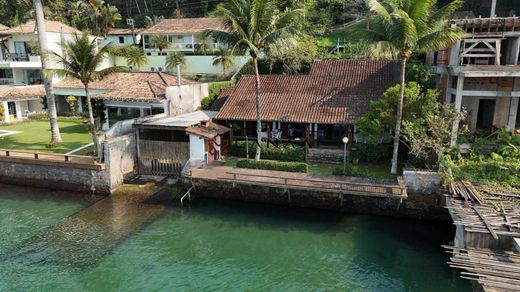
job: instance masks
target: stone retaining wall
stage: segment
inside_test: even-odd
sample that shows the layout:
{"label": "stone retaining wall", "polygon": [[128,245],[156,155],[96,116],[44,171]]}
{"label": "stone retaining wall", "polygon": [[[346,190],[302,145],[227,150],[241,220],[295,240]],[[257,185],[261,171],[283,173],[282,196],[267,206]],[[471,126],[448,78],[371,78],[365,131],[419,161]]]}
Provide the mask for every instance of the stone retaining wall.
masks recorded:
{"label": "stone retaining wall", "polygon": [[36,164],[34,159],[0,159],[0,182],[4,183],[47,188],[80,192],[89,192],[106,195],[122,184],[125,178],[135,173],[136,157],[136,141],[134,133],[114,138],[105,141],[104,151],[105,163],[104,167],[90,167],[87,165],[75,165],[65,162],[38,160]]}
{"label": "stone retaining wall", "polygon": [[307,157],[307,161],[312,164],[313,163],[330,163],[339,164],[343,163],[343,150],[339,149],[331,149],[313,148],[309,148],[308,151]]}

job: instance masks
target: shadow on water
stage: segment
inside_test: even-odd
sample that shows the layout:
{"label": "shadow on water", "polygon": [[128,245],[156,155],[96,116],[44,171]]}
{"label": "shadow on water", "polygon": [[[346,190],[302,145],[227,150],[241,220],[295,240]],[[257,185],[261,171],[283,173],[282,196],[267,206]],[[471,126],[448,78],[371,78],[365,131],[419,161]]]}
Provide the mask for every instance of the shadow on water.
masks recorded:
{"label": "shadow on water", "polygon": [[85,270],[94,267],[108,253],[138,230],[154,220],[164,210],[164,205],[153,201],[154,193],[145,194],[113,195],[105,198],[67,218],[55,225],[40,232],[15,248],[0,256],[1,261],[7,260],[15,263],[17,262],[26,265],[40,265],[50,267]]}

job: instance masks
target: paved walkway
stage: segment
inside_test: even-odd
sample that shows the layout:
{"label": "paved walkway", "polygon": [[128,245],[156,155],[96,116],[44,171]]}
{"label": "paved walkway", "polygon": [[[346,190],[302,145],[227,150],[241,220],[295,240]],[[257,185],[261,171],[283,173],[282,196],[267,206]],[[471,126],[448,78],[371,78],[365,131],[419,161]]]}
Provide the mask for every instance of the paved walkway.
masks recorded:
{"label": "paved walkway", "polygon": [[326,190],[357,195],[379,196],[392,197],[406,197],[406,192],[403,192],[397,181],[366,178],[350,177],[344,177],[329,175],[319,175],[313,174],[251,169],[236,168],[217,165],[210,165],[203,168],[196,169],[192,171],[192,178],[203,179],[218,180],[236,182],[240,182],[283,187],[314,190]]}

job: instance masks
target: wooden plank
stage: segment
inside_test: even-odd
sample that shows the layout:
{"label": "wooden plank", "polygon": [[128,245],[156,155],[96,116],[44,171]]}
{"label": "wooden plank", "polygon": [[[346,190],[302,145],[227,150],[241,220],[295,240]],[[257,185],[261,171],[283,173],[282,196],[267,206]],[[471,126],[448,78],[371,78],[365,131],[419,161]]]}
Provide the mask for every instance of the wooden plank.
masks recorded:
{"label": "wooden plank", "polygon": [[484,223],[488,229],[491,235],[492,235],[494,239],[498,239],[499,238],[495,231],[494,232],[493,228],[484,215],[474,206],[473,209],[478,214],[480,218]]}

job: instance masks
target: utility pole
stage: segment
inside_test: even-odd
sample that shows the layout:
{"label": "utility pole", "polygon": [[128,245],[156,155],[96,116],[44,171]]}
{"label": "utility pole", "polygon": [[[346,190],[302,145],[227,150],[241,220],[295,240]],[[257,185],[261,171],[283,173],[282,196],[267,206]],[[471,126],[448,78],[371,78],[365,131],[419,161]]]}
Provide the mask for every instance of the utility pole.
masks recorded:
{"label": "utility pole", "polygon": [[127,26],[128,24],[131,28],[133,40],[133,44],[135,45],[136,44],[135,27],[134,19],[132,18],[127,18],[126,23],[127,21]]}
{"label": "utility pole", "polygon": [[58,124],[56,105],[52,82],[52,76],[48,76],[45,71],[50,68],[48,53],[49,51],[46,36],[45,19],[43,11],[42,0],[33,0],[38,38],[40,50],[40,55],[42,66],[42,70],[44,74],[42,74],[46,94],[47,108],[50,121],[51,133],[51,144],[61,144],[62,141]]}
{"label": "utility pole", "polygon": [[491,3],[491,7],[490,18],[495,18],[496,16],[496,6],[497,0],[492,0]]}

